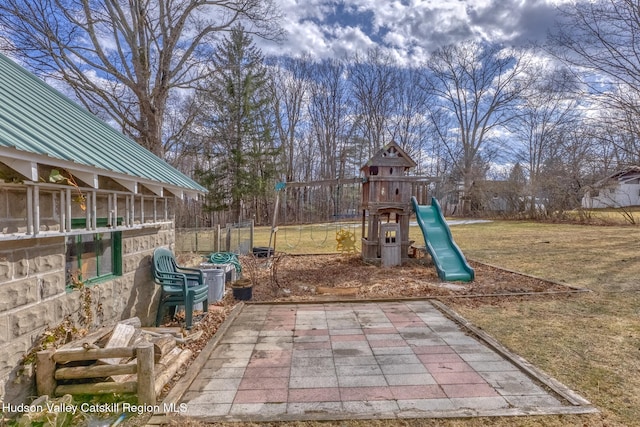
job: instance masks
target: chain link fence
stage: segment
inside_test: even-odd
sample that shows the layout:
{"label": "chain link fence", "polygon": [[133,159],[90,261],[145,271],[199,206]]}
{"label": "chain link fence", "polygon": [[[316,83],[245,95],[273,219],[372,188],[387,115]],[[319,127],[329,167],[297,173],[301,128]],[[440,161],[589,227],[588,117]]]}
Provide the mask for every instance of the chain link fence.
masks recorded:
{"label": "chain link fence", "polygon": [[176,252],[206,253],[221,252],[231,252],[240,255],[251,254],[253,247],[254,225],[253,221],[247,221],[245,222],[223,226],[218,225],[210,228],[176,228]]}

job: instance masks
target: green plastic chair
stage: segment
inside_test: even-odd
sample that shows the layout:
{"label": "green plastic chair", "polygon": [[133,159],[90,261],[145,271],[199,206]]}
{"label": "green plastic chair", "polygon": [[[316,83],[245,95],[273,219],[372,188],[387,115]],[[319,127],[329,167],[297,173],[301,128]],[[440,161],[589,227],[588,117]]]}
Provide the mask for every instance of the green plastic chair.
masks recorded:
{"label": "green plastic chair", "polygon": [[162,320],[166,309],[170,307],[174,307],[174,311],[173,315],[175,316],[178,306],[185,306],[185,312],[186,328],[191,330],[193,319],[193,309],[196,304],[202,302],[204,312],[208,311],[208,286],[204,281],[204,276],[200,269],[181,267],[177,265],[175,258],[171,251],[165,248],[158,248],[154,250],[153,256],[152,271],[155,283],[162,287],[162,293],[158,309],[156,321],[156,326],[159,326]]}

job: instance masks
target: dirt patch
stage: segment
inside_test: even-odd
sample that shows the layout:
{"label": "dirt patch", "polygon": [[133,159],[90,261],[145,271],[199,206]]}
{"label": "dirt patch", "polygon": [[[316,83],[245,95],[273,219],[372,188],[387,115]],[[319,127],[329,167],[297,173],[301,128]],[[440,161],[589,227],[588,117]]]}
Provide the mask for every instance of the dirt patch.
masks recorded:
{"label": "dirt patch", "polygon": [[358,299],[431,297],[438,298],[469,296],[497,296],[511,297],[515,294],[564,293],[572,289],[566,286],[508,271],[476,262],[471,263],[475,271],[475,280],[469,283],[461,282],[442,282],[438,277],[435,269],[428,258],[411,259],[401,266],[390,268],[383,268],[364,262],[359,255],[314,255],[312,256],[285,256],[276,261],[275,274],[269,264],[265,263],[259,272],[260,284],[254,288],[253,300],[258,302],[279,301],[297,301],[319,299],[327,299],[327,288],[337,289],[332,293]]}

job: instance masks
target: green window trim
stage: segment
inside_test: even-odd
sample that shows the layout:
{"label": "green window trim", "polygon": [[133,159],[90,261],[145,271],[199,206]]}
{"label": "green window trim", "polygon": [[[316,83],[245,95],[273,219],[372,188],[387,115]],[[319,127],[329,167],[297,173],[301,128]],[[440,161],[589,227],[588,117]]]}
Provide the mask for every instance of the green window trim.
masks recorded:
{"label": "green window trim", "polygon": [[[86,285],[91,285],[122,276],[122,231],[93,232],[89,231],[85,233],[69,236],[66,242],[66,285],[68,292],[78,287],[76,281]],[[86,228],[86,218],[73,218],[71,221],[72,229],[79,229]],[[96,223],[97,227],[108,227],[108,218],[97,218]],[[88,278],[82,277],[82,271],[91,268],[91,273],[87,274]],[[110,253],[110,259],[106,259],[102,254],[106,252]],[[120,216],[117,220],[117,225],[121,225],[122,219]],[[94,255],[86,257],[90,252]],[[105,240],[109,242],[105,247]],[[105,269],[109,271],[100,271]]]}

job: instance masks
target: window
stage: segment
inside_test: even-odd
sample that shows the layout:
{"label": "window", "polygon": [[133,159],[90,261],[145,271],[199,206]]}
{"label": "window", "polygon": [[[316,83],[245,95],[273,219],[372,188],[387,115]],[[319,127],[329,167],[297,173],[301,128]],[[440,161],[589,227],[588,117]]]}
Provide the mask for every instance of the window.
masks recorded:
{"label": "window", "polygon": [[[122,250],[121,246],[122,232],[109,232],[91,233],[68,236],[66,243],[66,274],[68,287],[73,287],[75,283],[80,282],[87,284],[96,282],[122,274]],[[72,228],[85,228],[86,219],[72,219]],[[107,227],[107,218],[101,218],[97,220],[97,227]],[[118,218],[119,225],[122,218]]]}

